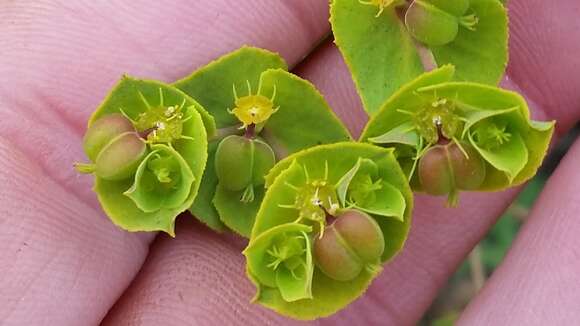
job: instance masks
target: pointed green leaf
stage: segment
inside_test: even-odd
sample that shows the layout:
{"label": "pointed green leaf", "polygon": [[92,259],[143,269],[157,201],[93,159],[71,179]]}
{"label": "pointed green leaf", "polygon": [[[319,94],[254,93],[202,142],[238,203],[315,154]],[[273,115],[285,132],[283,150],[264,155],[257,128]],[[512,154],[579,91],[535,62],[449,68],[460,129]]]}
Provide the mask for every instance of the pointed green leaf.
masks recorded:
{"label": "pointed green leaf", "polygon": [[380,16],[376,17],[378,7],[362,5],[358,0],[333,0],[331,4],[331,18],[332,28],[336,43],[344,58],[350,70],[364,105],[365,110],[371,115],[375,113],[389,96],[396,92],[402,85],[419,75],[423,72],[423,66],[414,44],[406,29],[393,8],[387,8]]}

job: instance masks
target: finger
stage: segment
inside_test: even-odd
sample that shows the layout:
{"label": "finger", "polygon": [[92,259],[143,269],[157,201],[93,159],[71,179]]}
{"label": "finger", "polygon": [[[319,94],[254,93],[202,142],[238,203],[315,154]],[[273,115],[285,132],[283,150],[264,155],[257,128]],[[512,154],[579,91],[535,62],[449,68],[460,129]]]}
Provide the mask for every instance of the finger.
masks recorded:
{"label": "finger", "polygon": [[98,212],[82,202],[60,184],[45,175],[43,170],[12,144],[0,137],[0,253],[0,324],[5,325],[81,325],[97,323],[111,303],[129,283],[141,265],[147,251],[147,245],[142,239],[113,228],[108,221],[100,217]]}
{"label": "finger", "polygon": [[558,120],[557,130],[561,133],[571,128],[580,117],[580,93],[577,88],[580,83],[580,58],[577,54],[580,50],[580,22],[577,18],[580,13],[580,2],[573,0],[564,0],[547,2],[540,0],[509,0],[510,26],[510,54],[511,60],[507,70],[510,78],[526,95],[529,100],[537,104],[552,118]]}
{"label": "finger", "polygon": [[33,2],[25,1],[0,3],[0,46],[2,53],[0,60],[0,130],[2,167],[0,179],[14,181],[16,185],[0,182],[1,206],[0,251],[8,253],[1,256],[0,317],[3,324],[46,324],[73,325],[98,323],[135,274],[145,258],[151,235],[142,236],[118,231],[101,213],[90,190],[89,178],[78,178],[71,168],[72,161],[82,160],[80,137],[87,117],[123,72],[154,79],[172,80],[185,75],[208,60],[246,43],[254,44],[281,52],[291,64],[300,59],[327,29],[325,1],[270,2],[265,0],[237,2],[223,1],[174,1],[169,5],[156,1],[126,4],[99,2]]}
{"label": "finger", "polygon": [[309,80],[316,85],[327,101],[329,105],[343,122],[344,122],[355,139],[359,136],[368,119],[367,115],[363,108],[361,100],[356,91],[355,86],[348,69],[339,51],[338,52],[328,39],[310,57],[295,68],[295,73]]}
{"label": "finger", "polygon": [[580,246],[578,213],[580,208],[580,176],[577,172],[580,161],[580,141],[577,141],[549,180],[526,222],[505,259],[479,294],[470,304],[461,318],[460,324],[469,325],[492,325],[496,324],[515,325],[575,325],[580,317],[578,306],[580,298],[580,254],[578,250]]}
{"label": "finger", "polygon": [[171,239],[163,234],[154,243],[147,261],[138,276],[104,321],[102,325],[124,325],[128,324],[149,325],[257,325],[283,325],[289,321],[264,308],[249,303],[255,289],[245,275],[245,266],[240,247],[193,221],[180,219],[176,239]]}

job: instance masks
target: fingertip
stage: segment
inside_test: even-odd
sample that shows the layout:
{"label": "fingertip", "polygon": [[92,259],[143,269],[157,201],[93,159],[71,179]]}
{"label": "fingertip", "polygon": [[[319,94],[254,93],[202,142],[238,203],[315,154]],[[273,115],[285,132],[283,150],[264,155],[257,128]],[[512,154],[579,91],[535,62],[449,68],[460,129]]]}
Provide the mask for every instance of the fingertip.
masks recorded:
{"label": "fingertip", "polygon": [[151,247],[151,253],[135,280],[111,310],[102,325],[149,324],[175,325],[179,324],[216,325],[244,324],[248,325],[277,324],[285,323],[285,319],[262,307],[249,303],[256,289],[246,277],[244,257],[240,254],[241,246],[245,241],[234,235],[218,235],[192,218],[182,218],[178,220],[175,239],[160,234]]}

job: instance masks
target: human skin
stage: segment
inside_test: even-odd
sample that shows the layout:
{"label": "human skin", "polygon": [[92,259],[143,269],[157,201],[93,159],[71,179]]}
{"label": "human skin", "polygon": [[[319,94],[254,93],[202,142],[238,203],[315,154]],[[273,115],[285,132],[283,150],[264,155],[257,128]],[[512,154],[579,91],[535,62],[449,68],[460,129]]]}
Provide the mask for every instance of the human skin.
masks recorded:
{"label": "human skin", "polygon": [[[0,325],[90,325],[102,322],[106,325],[138,325],[292,324],[297,323],[250,302],[254,289],[244,274],[243,241],[233,236],[213,233],[186,214],[178,218],[177,239],[151,233],[130,234],[114,227],[101,210],[91,189],[91,177],[76,175],[71,162],[84,160],[81,141],[88,117],[122,73],[172,82],[211,60],[246,43],[279,52],[292,65],[296,65],[328,31],[328,0],[171,1],[171,5],[158,1],[0,1]],[[579,188],[580,144],[574,145],[549,181],[505,260],[462,316],[458,324],[507,325],[575,324],[580,317],[580,255]],[[406,248],[384,271],[362,298],[332,317],[313,323],[333,325],[379,324],[384,325],[410,325],[419,320],[449,276],[516,196],[517,188],[499,193],[462,194],[458,209],[445,208],[444,199],[418,195],[412,230]],[[580,6],[577,0],[510,0],[510,61],[504,86],[521,91],[531,104],[533,119],[557,119],[557,134],[563,134],[580,119]],[[296,67],[295,72],[315,83],[356,136],[366,121],[349,74],[336,48],[327,41]]]}

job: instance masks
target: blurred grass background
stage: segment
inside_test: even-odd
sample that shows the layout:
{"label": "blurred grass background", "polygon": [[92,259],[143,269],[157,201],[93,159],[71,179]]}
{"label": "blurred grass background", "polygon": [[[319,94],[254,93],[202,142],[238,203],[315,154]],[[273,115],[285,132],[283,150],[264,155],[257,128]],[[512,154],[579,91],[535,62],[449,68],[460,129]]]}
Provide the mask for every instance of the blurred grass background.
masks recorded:
{"label": "blurred grass background", "polygon": [[446,286],[441,289],[438,296],[419,324],[423,326],[452,326],[463,310],[475,295],[480,287],[502,261],[521,227],[525,221],[535,201],[540,194],[546,182],[561,160],[580,133],[580,125],[577,125],[574,129],[561,139],[546,159],[538,174],[526,185],[515,201],[507,210],[485,237],[466,259],[461,266],[449,280]]}

